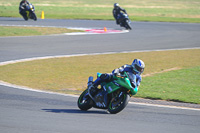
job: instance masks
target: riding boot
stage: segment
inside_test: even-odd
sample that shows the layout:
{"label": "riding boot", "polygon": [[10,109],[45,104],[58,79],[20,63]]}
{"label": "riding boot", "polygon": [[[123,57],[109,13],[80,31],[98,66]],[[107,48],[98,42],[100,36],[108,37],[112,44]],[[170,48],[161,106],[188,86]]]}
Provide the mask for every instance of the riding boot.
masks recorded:
{"label": "riding boot", "polygon": [[92,84],[88,85],[88,90],[92,96],[94,96],[98,90],[97,86],[103,81],[102,79],[98,77]]}
{"label": "riding boot", "polygon": [[98,90],[97,86],[101,84],[103,82],[107,82],[112,80],[113,79],[113,75],[110,75],[105,73],[103,74],[95,80],[92,84],[88,85],[88,90],[92,96],[94,96]]}

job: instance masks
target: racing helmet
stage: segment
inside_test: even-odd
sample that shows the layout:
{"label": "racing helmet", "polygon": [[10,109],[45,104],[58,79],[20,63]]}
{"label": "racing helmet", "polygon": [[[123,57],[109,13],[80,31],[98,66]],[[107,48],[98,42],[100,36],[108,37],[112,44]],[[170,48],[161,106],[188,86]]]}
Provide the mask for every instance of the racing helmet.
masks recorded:
{"label": "racing helmet", "polygon": [[134,59],[134,61],[132,63],[133,71],[134,71],[138,74],[142,74],[144,71],[145,65],[143,61],[139,59]]}
{"label": "racing helmet", "polygon": [[114,8],[118,8],[119,6],[118,2],[117,4],[116,2],[114,5]]}

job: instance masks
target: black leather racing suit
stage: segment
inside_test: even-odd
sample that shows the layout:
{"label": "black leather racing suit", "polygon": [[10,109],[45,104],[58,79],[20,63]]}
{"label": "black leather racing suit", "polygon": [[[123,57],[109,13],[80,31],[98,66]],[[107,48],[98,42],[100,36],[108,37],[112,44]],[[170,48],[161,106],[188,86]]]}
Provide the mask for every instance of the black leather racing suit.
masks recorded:
{"label": "black leather racing suit", "polygon": [[21,1],[19,5],[19,12],[23,17],[26,16],[26,6],[30,3],[27,1]]}
{"label": "black leather racing suit", "polygon": [[113,15],[115,19],[117,24],[119,24],[119,20],[117,19],[119,19],[119,15],[122,10],[125,14],[127,14],[125,9],[122,8],[118,6],[119,7],[115,7],[113,10]]}

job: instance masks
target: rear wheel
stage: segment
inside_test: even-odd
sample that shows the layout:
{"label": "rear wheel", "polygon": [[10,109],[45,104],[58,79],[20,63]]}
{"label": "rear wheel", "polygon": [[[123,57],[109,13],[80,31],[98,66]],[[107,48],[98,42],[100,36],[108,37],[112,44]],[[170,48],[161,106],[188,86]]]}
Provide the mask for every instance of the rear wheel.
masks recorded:
{"label": "rear wheel", "polygon": [[92,108],[92,102],[93,102],[88,93],[88,89],[86,89],[80,96],[77,103],[79,108],[82,110],[86,110],[85,111],[91,108]]}
{"label": "rear wheel", "polygon": [[23,17],[26,22],[28,19],[27,15],[25,14],[24,13]]}
{"label": "rear wheel", "polygon": [[115,114],[123,110],[126,106],[127,105],[130,98],[131,97],[127,94],[123,92],[120,92],[123,94],[118,94],[116,97],[112,98],[112,99],[109,104],[108,110],[111,114]]}

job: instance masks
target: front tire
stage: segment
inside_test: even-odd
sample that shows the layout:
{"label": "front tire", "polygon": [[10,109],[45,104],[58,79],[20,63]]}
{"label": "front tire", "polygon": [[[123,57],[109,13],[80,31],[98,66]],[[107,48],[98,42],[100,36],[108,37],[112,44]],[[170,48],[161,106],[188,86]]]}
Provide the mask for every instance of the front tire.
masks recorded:
{"label": "front tire", "polygon": [[78,102],[77,100],[77,104],[81,111],[82,110],[86,111],[91,108],[92,108],[92,102],[93,102],[89,95],[88,94],[88,89],[86,89],[79,97]]}
{"label": "front tire", "polygon": [[121,111],[125,108],[129,101],[130,97],[128,94],[124,93],[123,92],[122,96],[113,98],[109,104],[108,109],[108,110],[111,114],[115,114],[120,112]]}
{"label": "front tire", "polygon": [[129,20],[126,20],[125,24],[126,22],[125,26],[127,30],[131,30],[132,29],[130,25]]}
{"label": "front tire", "polygon": [[32,16],[33,20],[36,21],[37,21],[37,17],[35,13],[33,11]]}

